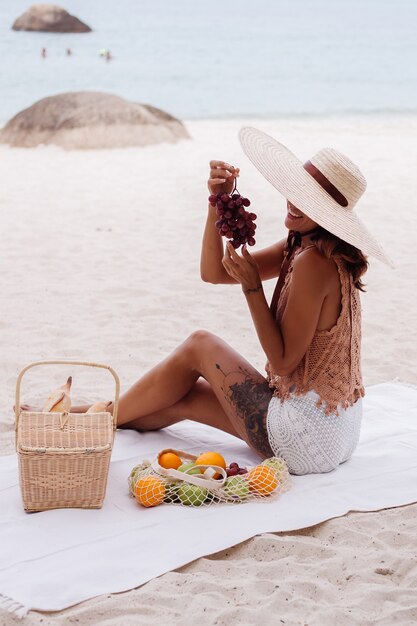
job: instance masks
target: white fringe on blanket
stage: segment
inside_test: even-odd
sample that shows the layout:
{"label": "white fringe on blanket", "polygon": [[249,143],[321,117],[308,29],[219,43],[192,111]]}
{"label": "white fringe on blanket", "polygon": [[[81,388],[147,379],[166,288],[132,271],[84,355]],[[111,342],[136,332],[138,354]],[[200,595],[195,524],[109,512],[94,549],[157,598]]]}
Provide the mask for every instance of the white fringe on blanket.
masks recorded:
{"label": "white fringe on blanket", "polygon": [[30,607],[23,605],[8,597],[0,594],[0,608],[14,614],[21,619],[25,617],[29,611]]}

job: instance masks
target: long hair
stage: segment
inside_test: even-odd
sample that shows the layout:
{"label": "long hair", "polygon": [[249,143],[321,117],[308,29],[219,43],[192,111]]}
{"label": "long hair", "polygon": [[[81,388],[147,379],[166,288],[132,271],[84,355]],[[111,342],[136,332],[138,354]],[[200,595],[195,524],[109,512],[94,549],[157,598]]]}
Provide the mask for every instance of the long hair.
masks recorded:
{"label": "long hair", "polygon": [[361,291],[365,291],[365,286],[361,278],[367,270],[369,264],[366,256],[357,248],[341,239],[335,235],[329,232],[320,226],[318,232],[311,236],[312,240],[321,254],[327,258],[338,256],[342,258],[348,271],[352,276],[354,286]]}

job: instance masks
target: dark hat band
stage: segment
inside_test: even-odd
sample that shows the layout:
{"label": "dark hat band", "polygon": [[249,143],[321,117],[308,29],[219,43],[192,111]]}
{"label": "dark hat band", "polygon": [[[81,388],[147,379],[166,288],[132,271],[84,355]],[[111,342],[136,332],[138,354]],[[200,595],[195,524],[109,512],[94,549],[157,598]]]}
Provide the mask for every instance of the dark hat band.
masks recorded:
{"label": "dark hat band", "polygon": [[346,198],[313,164],[308,160],[303,166],[304,168],[320,185],[337,203],[343,207],[348,207],[348,201]]}

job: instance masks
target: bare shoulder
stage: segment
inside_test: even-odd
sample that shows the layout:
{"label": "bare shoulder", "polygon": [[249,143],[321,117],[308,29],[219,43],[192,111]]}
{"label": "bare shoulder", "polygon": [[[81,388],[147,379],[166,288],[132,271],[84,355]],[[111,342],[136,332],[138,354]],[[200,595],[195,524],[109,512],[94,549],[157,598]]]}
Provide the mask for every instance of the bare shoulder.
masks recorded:
{"label": "bare shoulder", "polygon": [[293,266],[294,280],[300,283],[311,286],[325,293],[332,289],[339,284],[339,279],[337,267],[333,260],[322,255],[316,247],[312,246],[303,250],[296,255]]}

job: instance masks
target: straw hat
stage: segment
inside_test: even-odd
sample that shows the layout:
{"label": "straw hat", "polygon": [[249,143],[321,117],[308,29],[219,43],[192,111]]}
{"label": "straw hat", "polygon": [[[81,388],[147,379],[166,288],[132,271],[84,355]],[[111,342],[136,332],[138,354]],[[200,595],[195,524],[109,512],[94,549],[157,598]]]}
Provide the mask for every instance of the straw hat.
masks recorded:
{"label": "straw hat", "polygon": [[297,208],[328,231],[362,251],[393,267],[392,261],[387,257],[378,241],[370,233],[353,210],[366,188],[366,180],[358,167],[343,154],[331,148],[324,148],[304,164],[282,144],[266,134],[254,128],[244,126],[238,134],[244,152],[263,176]]}

